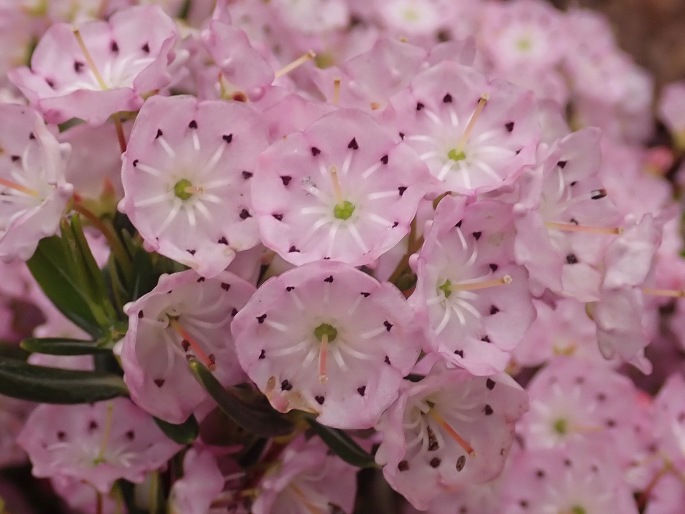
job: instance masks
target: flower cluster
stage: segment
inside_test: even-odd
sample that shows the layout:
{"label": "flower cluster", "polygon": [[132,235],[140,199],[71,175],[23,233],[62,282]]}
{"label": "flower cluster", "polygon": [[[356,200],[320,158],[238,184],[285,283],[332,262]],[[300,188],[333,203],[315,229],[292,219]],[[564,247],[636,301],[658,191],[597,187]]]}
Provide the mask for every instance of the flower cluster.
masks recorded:
{"label": "flower cluster", "polygon": [[[605,19],[584,9],[557,10],[541,0],[315,0],[143,2],[137,0],[22,2],[0,7],[0,93],[0,341],[0,487],[3,468],[28,466],[73,513],[257,514],[370,512],[623,514],[679,512],[685,492],[685,302],[685,271],[679,197],[685,172],[685,83],[670,84],[657,99],[651,78],[617,47]],[[668,132],[668,144],[653,145],[657,116]]]}

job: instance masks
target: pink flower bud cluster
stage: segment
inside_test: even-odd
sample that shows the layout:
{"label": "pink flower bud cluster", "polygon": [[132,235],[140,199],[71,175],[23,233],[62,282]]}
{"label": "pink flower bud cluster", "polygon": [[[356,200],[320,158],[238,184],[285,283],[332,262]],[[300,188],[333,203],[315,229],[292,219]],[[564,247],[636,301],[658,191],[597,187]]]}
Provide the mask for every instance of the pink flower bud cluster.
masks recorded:
{"label": "pink flower bud cluster", "polygon": [[[124,513],[134,494],[142,511],[180,514],[311,513],[408,512],[499,514],[678,513],[685,495],[685,302],[681,193],[685,139],[685,83],[672,84],[656,99],[652,79],[616,46],[607,21],[585,9],[557,10],[542,0],[314,0],[147,2],[133,0],[28,2],[0,6],[0,196],[0,337],[12,351],[23,337],[87,338],[43,295],[23,264],[69,215],[81,216],[97,265],[105,269],[119,320],[104,347],[127,387],[128,396],[82,405],[37,405],[0,396],[0,468],[27,463],[75,513]],[[292,423],[292,433],[271,438],[244,430],[217,408],[216,393],[196,378],[199,364],[235,399]],[[147,252],[152,262],[171,262],[171,271],[124,303],[116,272],[127,272],[121,253]],[[102,358],[33,355],[32,364],[102,372]],[[168,438],[169,426],[199,421],[199,436],[185,446]],[[359,471],[329,437],[367,454],[371,470]],[[657,117],[668,131],[669,145],[652,145]],[[30,63],[18,64],[34,37]]]}

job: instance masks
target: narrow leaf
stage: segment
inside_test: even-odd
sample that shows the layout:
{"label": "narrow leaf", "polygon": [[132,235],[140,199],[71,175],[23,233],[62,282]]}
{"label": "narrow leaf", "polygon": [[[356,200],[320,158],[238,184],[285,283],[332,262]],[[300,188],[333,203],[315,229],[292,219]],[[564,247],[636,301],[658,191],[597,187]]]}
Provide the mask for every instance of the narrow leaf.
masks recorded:
{"label": "narrow leaf", "polygon": [[373,457],[356,443],[349,435],[342,430],[325,426],[317,422],[312,418],[306,418],[312,429],[327,445],[333,452],[346,462],[354,466],[362,468],[370,468],[377,467]]}
{"label": "narrow leaf", "polygon": [[41,240],[34,255],[26,262],[33,276],[44,292],[56,307],[68,318],[91,335],[96,335],[100,332],[99,324],[90,308],[88,298],[69,271],[73,265],[60,238],[53,236]]}
{"label": "narrow leaf", "polygon": [[92,371],[70,370],[31,365],[19,360],[5,359],[0,359],[0,394],[22,399],[44,403],[63,404],[71,404],[86,403],[114,398],[128,393],[126,386],[121,378],[114,374]]}
{"label": "narrow leaf", "polygon": [[208,369],[198,361],[194,359],[189,361],[190,369],[196,379],[207,391],[217,403],[221,410],[233,421],[248,431],[258,436],[267,437],[286,435],[292,432],[294,425],[288,420],[271,408],[265,408],[261,405],[247,402],[232,390],[226,390]]}
{"label": "narrow leaf", "polygon": [[95,342],[75,339],[59,338],[29,338],[24,340],[20,344],[21,348],[32,353],[37,353],[53,355],[65,355],[69,356],[80,355],[89,355],[97,353],[107,353],[111,351],[106,348],[101,348],[96,345]]}
{"label": "narrow leaf", "polygon": [[116,319],[116,314],[109,300],[108,294],[103,274],[97,264],[90,248],[84,234],[80,218],[74,215],[71,220],[70,232],[74,242],[75,248],[75,260],[79,268],[83,271],[85,278],[85,284],[91,292],[90,296],[103,311],[103,316],[110,320]]}
{"label": "narrow leaf", "polygon": [[161,419],[154,417],[155,422],[165,435],[175,442],[183,445],[192,443],[199,436],[199,426],[195,417],[192,414],[183,424],[172,424]]}

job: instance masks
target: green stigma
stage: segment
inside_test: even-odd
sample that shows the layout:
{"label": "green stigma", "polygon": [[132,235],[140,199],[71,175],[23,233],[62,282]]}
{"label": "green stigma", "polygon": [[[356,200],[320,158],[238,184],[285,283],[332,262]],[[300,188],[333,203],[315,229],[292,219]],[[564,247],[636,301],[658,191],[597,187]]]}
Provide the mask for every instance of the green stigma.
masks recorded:
{"label": "green stigma", "polygon": [[333,212],[335,217],[338,219],[345,220],[349,219],[355,211],[355,205],[346,200],[342,202],[335,205]]}
{"label": "green stigma", "polygon": [[185,179],[180,179],[174,186],[174,195],[182,200],[187,200],[193,196],[193,193],[187,191],[187,189],[193,185],[189,180]]}
{"label": "green stigma", "polygon": [[586,514],[586,510],[581,506],[576,505],[571,508],[571,513],[574,514]]}
{"label": "green stigma", "polygon": [[526,38],[523,38],[518,41],[516,46],[517,46],[520,51],[524,51],[524,52],[529,50],[532,48],[532,44],[530,40]]}
{"label": "green stigma", "polygon": [[555,431],[560,434],[563,435],[567,434],[568,430],[568,425],[567,420],[563,419],[558,419],[554,424],[553,426]]}
{"label": "green stigma", "polygon": [[455,161],[460,161],[466,159],[466,154],[462,151],[457,152],[457,150],[455,149],[451,149],[448,153],[448,158]]}
{"label": "green stigma", "polygon": [[321,342],[323,341],[323,336],[326,335],[329,343],[335,340],[337,336],[337,329],[331,325],[326,323],[322,323],[314,329],[314,334],[317,340]]}
{"label": "green stigma", "polygon": [[452,290],[451,286],[452,286],[451,282],[448,278],[443,284],[438,287],[438,289],[442,291],[444,293],[445,297],[445,298],[449,298],[452,292]]}

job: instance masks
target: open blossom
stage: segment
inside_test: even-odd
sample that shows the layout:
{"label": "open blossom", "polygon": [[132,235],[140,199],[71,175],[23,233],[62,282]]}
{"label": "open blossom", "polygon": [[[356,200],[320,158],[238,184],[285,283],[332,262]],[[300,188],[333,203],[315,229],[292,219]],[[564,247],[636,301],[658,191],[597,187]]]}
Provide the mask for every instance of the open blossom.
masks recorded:
{"label": "open blossom", "polygon": [[267,146],[265,126],[250,107],[240,103],[215,101],[199,102],[191,96],[155,97],[147,101],[136,120],[123,161],[122,177],[125,195],[119,205],[120,210],[126,213],[145,241],[149,248],[193,268],[203,276],[213,276],[227,267],[237,252],[251,248],[260,241],[250,195],[250,187],[258,154]]}
{"label": "open blossom", "polygon": [[506,514],[550,513],[586,514],[603,514],[613,512],[624,514],[637,514],[637,510],[630,487],[626,484],[610,456],[601,445],[593,444],[573,445],[568,448],[542,449],[519,452],[508,469],[502,494],[503,498],[499,512]]}
{"label": "open blossom", "polygon": [[599,130],[585,129],[561,138],[545,151],[541,164],[525,172],[520,181],[520,200],[514,207],[516,231],[515,253],[517,261],[529,269],[534,294],[541,294],[545,287],[558,294],[573,297],[585,302],[597,299],[602,276],[603,251],[619,231],[617,225],[621,220],[598,176],[600,159]]}
{"label": "open blossom", "polygon": [[183,462],[184,476],[180,479],[174,482],[170,495],[169,506],[169,514],[205,514],[210,511],[211,502],[223,491],[225,480],[212,453],[208,450],[192,448],[185,455]]}
{"label": "open blossom", "polygon": [[251,511],[256,514],[312,512],[351,514],[353,510],[356,491],[356,469],[330,454],[324,444],[317,438],[307,439],[300,437],[292,442],[284,451],[280,460],[275,466],[269,469],[257,488],[258,492]]}
{"label": "open blossom", "polygon": [[137,483],[142,482],[147,472],[160,468],[179,450],[179,446],[164,435],[150,416],[124,397],[99,403],[66,406],[42,404],[33,411],[18,439],[19,444],[27,451],[33,465],[32,471],[35,477],[68,477],[86,481],[102,493],[108,493],[115,481],[121,478]]}
{"label": "open blossom", "polygon": [[534,163],[534,150],[539,138],[539,132],[533,94],[503,81],[491,80],[474,69],[451,61],[444,61],[416,75],[408,88],[393,99],[392,104],[397,113],[396,126],[405,141],[413,147],[428,166],[434,178],[436,192],[454,191],[463,194],[482,193],[497,189],[513,181],[525,166]]}
{"label": "open blossom", "polygon": [[134,401],[148,412],[172,423],[182,423],[208,396],[189,371],[186,358],[194,357],[212,370],[221,383],[232,386],[245,376],[237,361],[229,326],[238,310],[243,307],[254,291],[255,287],[229,272],[223,272],[213,279],[206,279],[190,270],[161,277],[156,288],[125,308],[129,318],[129,327],[121,348],[122,365],[125,379]]}
{"label": "open blossom", "polygon": [[530,411],[526,413],[517,427],[527,449],[561,447],[567,447],[575,443],[585,444],[600,443],[615,462],[625,465],[633,459],[638,450],[638,442],[633,431],[633,426],[637,419],[639,394],[633,383],[626,377],[602,364],[576,358],[558,357],[552,361],[536,375],[527,387],[530,403]]}
{"label": "open blossom", "polygon": [[16,258],[23,260],[30,258],[41,238],[55,234],[58,230],[60,220],[73,191],[73,186],[65,181],[64,170],[70,147],[66,144],[60,144],[46,127],[43,121],[34,110],[28,107],[14,104],[2,104],[0,108],[0,117],[3,121],[0,127],[0,258],[7,261]]}
{"label": "open blossom", "polygon": [[475,374],[485,375],[503,371],[509,360],[509,354],[521,340],[535,317],[535,313],[528,288],[528,276],[526,270],[514,262],[513,247],[514,229],[510,206],[486,199],[465,207],[464,200],[447,196],[441,200],[423,246],[413,263],[418,277],[415,291],[410,298],[410,304],[424,324],[424,331],[432,349],[440,354],[450,363],[464,367]]}
{"label": "open blossom", "polygon": [[109,116],[120,111],[136,111],[142,106],[144,96],[169,85],[171,78],[167,65],[174,59],[172,49],[177,35],[174,22],[157,6],[138,6],[116,12],[108,21],[95,21],[84,23],[75,30],[65,23],[53,24],[41,39],[32,55],[31,68],[19,68],[10,72],[8,76],[49,122],[60,123],[73,118],[80,118],[94,125],[104,123]]}
{"label": "open blossom", "polygon": [[508,376],[503,374],[489,377],[476,377],[461,369],[446,369],[438,364],[426,377],[415,383],[406,381],[402,387],[400,397],[384,415],[377,427],[383,440],[376,454],[376,462],[383,466],[383,474],[390,485],[404,496],[414,507],[425,510],[431,500],[443,493],[453,492],[491,480],[500,473],[513,440],[514,424],[527,409],[526,393]]}
{"label": "open blossom", "polygon": [[277,410],[286,412],[294,408],[318,413],[318,422],[340,428],[370,428],[397,396],[399,384],[416,362],[420,343],[412,323],[413,317],[403,297],[395,287],[387,283],[381,284],[368,275],[346,264],[330,261],[322,261],[295,268],[265,282],[235,318],[231,326],[236,342],[236,350],[241,364],[249,376],[266,395]]}
{"label": "open blossom", "polygon": [[302,132],[292,134],[274,144],[261,155],[252,185],[252,195],[263,243],[293,264],[301,264],[320,259],[339,260],[356,266],[370,263],[399,242],[409,231],[410,223],[425,192],[426,168],[412,149],[389,133],[367,114],[357,110],[341,109],[322,118]]}

